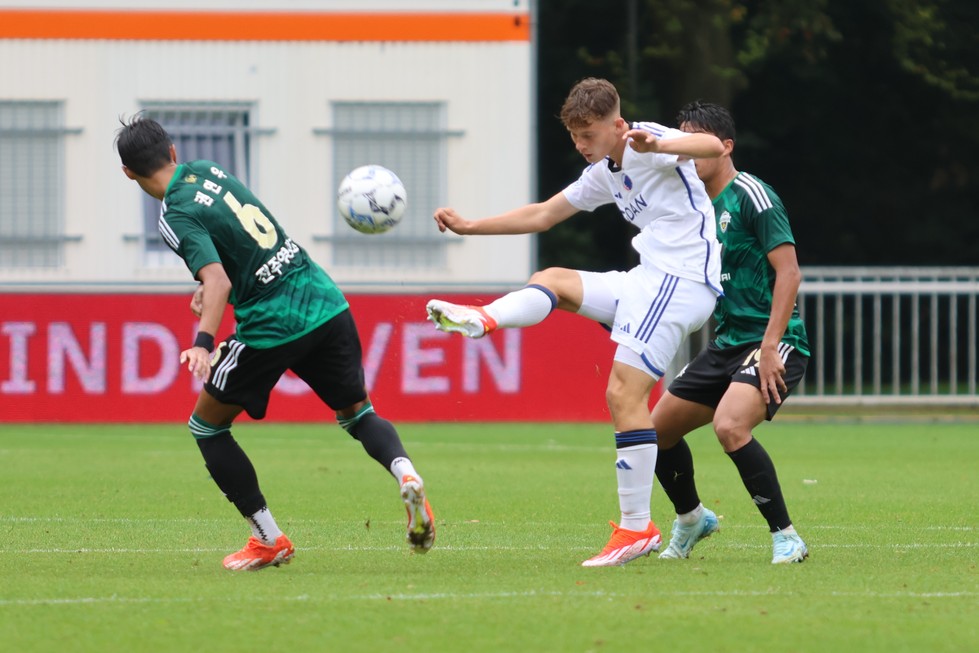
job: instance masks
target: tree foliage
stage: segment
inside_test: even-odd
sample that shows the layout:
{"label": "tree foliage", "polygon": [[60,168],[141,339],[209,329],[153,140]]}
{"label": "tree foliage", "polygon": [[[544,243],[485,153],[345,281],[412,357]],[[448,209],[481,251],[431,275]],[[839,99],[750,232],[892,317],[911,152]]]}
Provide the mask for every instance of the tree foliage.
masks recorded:
{"label": "tree foliage", "polygon": [[895,19],[894,56],[902,68],[955,99],[979,101],[979,58],[977,54],[976,27],[979,23],[979,5],[974,2],[961,1],[889,0],[887,4]]}
{"label": "tree foliage", "polygon": [[[730,107],[739,125],[735,164],[763,178],[779,192],[789,211],[803,264],[979,264],[979,165],[971,154],[979,144],[979,2],[965,0],[605,0],[599,13],[591,0],[541,0],[539,30],[540,194],[546,198],[577,177],[584,165],[555,116],[571,84],[585,76],[607,77],[621,90],[625,118],[673,124],[676,110],[691,99],[707,99]],[[590,217],[579,216],[540,238],[541,264],[594,269],[626,268],[636,262],[629,246],[632,229],[611,208]]]}

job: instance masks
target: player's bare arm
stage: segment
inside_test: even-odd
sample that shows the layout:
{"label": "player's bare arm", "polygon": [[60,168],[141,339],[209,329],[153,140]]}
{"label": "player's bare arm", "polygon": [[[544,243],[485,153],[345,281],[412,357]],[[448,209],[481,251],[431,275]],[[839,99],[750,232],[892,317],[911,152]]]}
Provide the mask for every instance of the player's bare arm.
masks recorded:
{"label": "player's bare arm", "polygon": [[436,210],[433,217],[439,229],[443,233],[447,230],[460,235],[506,235],[536,233],[545,231],[575,214],[578,210],[566,199],[563,193],[559,193],[544,202],[531,204],[494,216],[476,220],[469,220],[462,217],[453,208],[440,208]]}
{"label": "player's bare arm", "polygon": [[201,284],[195,293],[201,292],[200,307],[201,311],[198,333],[210,336],[212,341],[210,348],[201,344],[201,335],[192,347],[181,352],[180,363],[186,363],[193,376],[200,380],[206,380],[210,374],[211,366],[210,361],[213,348],[213,339],[221,323],[231,291],[231,283],[223,266],[219,263],[211,263],[201,268],[197,273],[197,277]]}
{"label": "player's bare arm", "polygon": [[775,271],[776,277],[773,293],[771,313],[759,354],[759,365],[760,389],[766,404],[772,402],[781,403],[779,391],[785,392],[787,388],[784,379],[785,367],[777,349],[790,319],[801,282],[801,272],[798,264],[795,247],[789,242],[776,247],[768,253],[768,258]]}
{"label": "player's bare arm", "polygon": [[646,130],[634,129],[626,132],[623,137],[631,148],[640,153],[659,153],[676,155],[682,158],[715,158],[723,155],[725,150],[722,141],[712,134],[702,133],[692,133],[679,138],[661,139]]}
{"label": "player's bare arm", "polygon": [[200,318],[203,311],[203,285],[199,284],[194,293],[191,300],[190,307],[191,312],[197,317]]}

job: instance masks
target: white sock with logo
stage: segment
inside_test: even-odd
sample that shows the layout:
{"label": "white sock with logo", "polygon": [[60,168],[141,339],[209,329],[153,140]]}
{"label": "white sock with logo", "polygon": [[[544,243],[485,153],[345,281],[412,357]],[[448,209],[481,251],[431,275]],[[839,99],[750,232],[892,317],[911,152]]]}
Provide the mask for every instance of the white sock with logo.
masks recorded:
{"label": "white sock with logo", "polygon": [[246,518],[251,528],[254,537],[260,540],[265,544],[269,546],[274,545],[279,536],[283,534],[277,525],[275,520],[267,507],[263,507],[262,509]]}
{"label": "white sock with logo", "polygon": [[398,457],[392,461],[389,468],[392,474],[398,482],[400,484],[404,476],[409,475],[414,477],[421,482],[422,480],[416,471],[411,461],[405,457]]}
{"label": "white sock with logo", "polygon": [[650,504],[658,450],[656,444],[643,444],[617,449],[616,471],[620,509],[621,513],[619,527],[633,531],[643,531],[648,527],[650,520]]}

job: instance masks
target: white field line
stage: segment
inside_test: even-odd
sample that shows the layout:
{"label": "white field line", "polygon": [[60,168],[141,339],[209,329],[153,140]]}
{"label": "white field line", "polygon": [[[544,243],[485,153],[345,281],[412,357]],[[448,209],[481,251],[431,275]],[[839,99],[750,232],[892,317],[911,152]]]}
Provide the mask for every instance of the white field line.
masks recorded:
{"label": "white field line", "polygon": [[[0,515],[0,523],[116,523],[125,525],[166,523],[171,524],[216,524],[231,523],[234,519],[233,515],[226,518],[110,518],[71,516],[8,516]],[[979,526],[954,526],[936,525],[921,527],[886,525],[887,530],[904,531],[941,531],[970,532],[979,531]],[[879,531],[882,527],[878,524],[844,525],[835,525],[813,524],[815,525],[800,526],[800,530],[838,530],[857,531],[866,530]],[[505,526],[508,522],[473,519],[450,522],[445,522],[453,526]],[[336,524],[338,520],[316,519],[293,519],[288,518],[279,520],[285,524]],[[721,531],[731,529],[748,529],[757,530],[765,526],[756,520],[752,523],[729,524],[721,521]],[[371,524],[403,524],[403,520],[372,520]]]}
{"label": "white field line", "polygon": [[[222,547],[163,548],[121,547],[47,547],[17,548],[0,545],[0,554],[178,554],[185,553],[194,554],[219,553],[234,549],[233,545]],[[192,525],[226,523],[230,519],[218,518],[112,518],[18,516],[0,516],[0,523],[54,523],[77,524],[95,523],[128,525],[174,523]],[[817,549],[865,549],[880,550],[970,549],[979,547],[979,542],[962,541],[894,543],[839,543],[810,541],[810,547]],[[478,545],[441,545],[438,550],[450,552],[483,551],[542,551],[557,548],[543,545],[532,546]],[[368,552],[403,550],[403,545],[383,546],[301,547],[299,551]],[[979,530],[976,526],[939,526],[904,528],[899,531],[970,533]],[[769,548],[769,544],[749,544],[734,542],[721,537],[712,540],[710,546],[721,549],[748,550]],[[487,527],[506,526],[503,522],[470,520],[451,523],[455,527]],[[805,528],[806,531],[834,531],[839,530],[860,531],[860,526],[814,525]],[[758,530],[765,526],[757,524],[722,524],[722,531],[747,529]],[[335,524],[336,520],[285,520],[286,524]],[[403,524],[400,520],[371,520],[374,525]],[[589,551],[591,546],[562,547],[574,551]],[[862,530],[877,530],[877,526],[865,526]]]}
{"label": "white field line", "polygon": [[[450,592],[344,595],[337,595],[277,597],[275,601],[323,603],[359,601],[380,601],[491,600],[548,597],[555,597],[572,599],[593,598],[608,599],[633,597],[635,594],[598,591],[594,592],[567,592],[548,590],[528,590],[478,593],[454,593]],[[111,595],[102,597],[62,597],[23,599],[0,599],[0,608],[11,607],[116,604],[164,604],[187,603],[213,603],[223,601],[237,601],[237,598],[184,597],[130,597]],[[973,598],[979,596],[979,592],[969,591],[939,592],[868,592],[828,592],[826,596],[841,598],[910,599]],[[682,597],[800,597],[800,592],[771,590],[759,591],[673,591],[656,589],[657,597],[669,596]],[[807,590],[805,596],[810,598],[819,595]]]}
{"label": "white field line", "polygon": [[[85,547],[20,548],[0,547],[0,554],[127,554],[138,555],[149,554],[216,553],[227,552],[235,547],[229,545],[228,547],[156,548],[136,548],[114,547],[97,548]],[[898,550],[953,549],[964,549],[979,548],[979,542],[942,542],[935,543],[880,544],[868,543],[829,543],[810,545],[810,549],[819,550],[823,549]],[[590,551],[595,547],[579,546],[551,546],[539,545],[535,546],[477,545],[443,545],[436,548],[441,552],[504,551],[546,551],[559,549],[569,551]],[[406,549],[405,544],[380,546],[342,546],[336,547],[314,546],[302,546],[296,548],[299,553],[310,551],[349,552],[380,552]],[[713,540],[710,544],[705,545],[716,549],[743,550],[769,549],[771,544],[746,544]]]}

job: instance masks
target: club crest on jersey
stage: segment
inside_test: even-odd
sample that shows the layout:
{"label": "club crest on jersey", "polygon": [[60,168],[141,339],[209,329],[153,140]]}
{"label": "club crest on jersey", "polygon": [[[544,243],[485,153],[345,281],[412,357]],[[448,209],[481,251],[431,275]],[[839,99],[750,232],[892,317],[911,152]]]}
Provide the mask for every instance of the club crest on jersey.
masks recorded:
{"label": "club crest on jersey", "polygon": [[184,178],[184,182],[193,184],[197,182],[198,177],[194,174],[189,174]]}
{"label": "club crest on jersey", "polygon": [[633,183],[631,179],[628,175],[623,175],[622,181],[624,186],[627,191],[631,191],[633,187]]}
{"label": "club crest on jersey", "polygon": [[728,226],[732,219],[731,214],[725,210],[721,215],[718,221],[721,233],[726,233]]}

